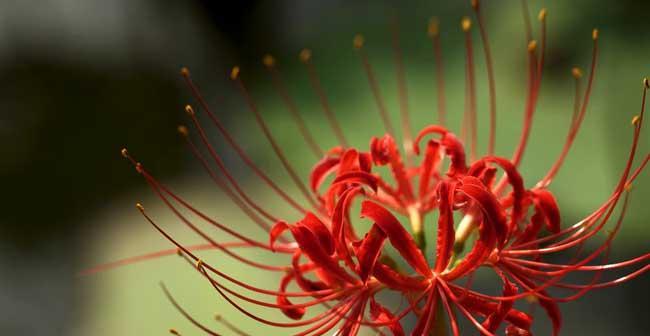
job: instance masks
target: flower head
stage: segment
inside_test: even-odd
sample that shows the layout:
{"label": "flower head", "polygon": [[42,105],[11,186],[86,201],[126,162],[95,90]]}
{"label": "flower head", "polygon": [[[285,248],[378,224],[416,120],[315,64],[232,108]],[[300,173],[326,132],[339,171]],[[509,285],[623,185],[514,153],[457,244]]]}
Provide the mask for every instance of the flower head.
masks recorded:
{"label": "flower head", "polygon": [[[253,320],[298,335],[355,335],[364,327],[382,334],[404,335],[406,328],[413,335],[443,335],[447,324],[453,335],[461,335],[457,314],[466,317],[482,335],[494,335],[501,326],[507,335],[531,335],[532,316],[514,307],[516,301],[527,300],[538,303],[546,312],[557,335],[562,323],[558,303],[575,300],[590,291],[621,283],[647,272],[650,253],[623,262],[607,263],[607,254],[625,215],[630,186],[649,161],[648,153],[635,162],[643,122],[648,80],[644,80],[641,113],[633,119],[632,143],[626,164],[610,195],[597,209],[572,226],[561,223],[560,206],[548,188],[563,163],[577,135],[588,108],[598,55],[598,30],[593,31],[593,56],[584,91],[577,89],[576,102],[565,143],[545,177],[533,185],[521,175],[518,167],[525,153],[542,82],[547,11],[539,12],[540,36],[536,41],[527,25],[528,89],[520,140],[510,157],[495,154],[497,106],[491,52],[479,1],[472,2],[487,68],[489,97],[490,130],[485,155],[478,152],[476,88],[471,18],[461,19],[466,49],[467,99],[460,136],[447,128],[443,70],[437,19],[431,21],[428,31],[436,58],[439,123],[424,127],[413,138],[398,33],[393,34],[403,140],[398,142],[372,66],[364,50],[364,36],[358,35],[353,39],[386,131],[385,135],[371,138],[367,147],[355,148],[349,144],[334,114],[307,48],[299,54],[339,146],[325,151],[307,127],[283,82],[275,58],[267,54],[262,60],[307,145],[318,159],[306,180],[302,178],[278,144],[248,92],[239,67],[234,67],[230,75],[283,167],[307,203],[297,200],[258,166],[216,116],[198,90],[186,68],[181,71],[201,109],[246,166],[285,203],[302,217],[296,222],[287,221],[253,198],[224,163],[191,105],[185,108],[201,143],[195,143],[185,126],[178,127],[192,152],[214,183],[256,224],[268,235],[268,241],[256,240],[206,215],[158,180],[126,151],[122,151],[164,204],[189,228],[205,240],[205,245],[187,246],[173,238],[138,204],[143,215],[214,288],[218,295]],[[277,289],[259,288],[253,279],[239,279],[202,260],[197,251],[216,248],[247,266],[279,274]],[[490,295],[473,290],[471,285],[474,273],[480,266],[491,270],[502,283],[502,295]],[[284,266],[266,265],[236,252],[244,246],[284,259]],[[269,320],[248,309],[242,302],[282,311],[289,321]],[[225,242],[208,234],[183,213],[188,212],[235,240]],[[582,251],[585,243],[597,237],[611,220],[616,223],[603,242],[592,251]],[[195,325],[212,335],[219,334],[190,315],[165,289],[173,304]],[[619,279],[601,281],[601,276],[605,271],[628,267],[637,268]],[[568,275],[587,272],[594,275],[588,283],[567,282]],[[408,304],[397,307],[383,299],[386,293],[400,297]],[[574,254],[570,261],[558,262],[548,256],[564,252]],[[401,322],[406,315],[415,315],[418,321],[410,329]],[[427,237],[435,237],[435,255],[427,254]],[[217,320],[234,333],[247,334],[221,318]],[[571,70],[577,86],[582,82],[582,71],[577,68]],[[370,223],[369,229],[359,232],[359,221]],[[569,294],[554,295],[556,288]]]}

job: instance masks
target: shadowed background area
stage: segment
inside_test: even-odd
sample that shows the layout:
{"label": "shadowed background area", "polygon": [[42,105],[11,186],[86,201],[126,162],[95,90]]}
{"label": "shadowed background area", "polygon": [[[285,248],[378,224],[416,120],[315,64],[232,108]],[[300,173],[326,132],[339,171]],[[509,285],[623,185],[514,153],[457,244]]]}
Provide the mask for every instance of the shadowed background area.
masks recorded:
{"label": "shadowed background area", "polygon": [[[272,87],[260,60],[263,53],[273,53],[307,124],[324,147],[336,144],[297,56],[301,48],[310,47],[325,88],[344,132],[354,145],[366,150],[369,137],[384,133],[359,61],[352,48],[352,35],[363,33],[394,123],[398,121],[397,90],[390,46],[390,17],[399,18],[414,130],[436,121],[434,57],[425,31],[430,16],[440,17],[450,126],[458,132],[464,101],[464,55],[460,18],[471,13],[468,2],[423,1],[408,3],[365,1],[240,1],[227,4],[206,0],[180,2],[47,0],[0,3],[0,179],[3,188],[0,218],[0,329],[2,335],[161,335],[173,326],[187,335],[198,334],[166,300],[157,284],[162,280],[198,318],[208,322],[217,311],[255,336],[267,333],[220,300],[203,280],[177,257],[168,257],[80,278],[78,271],[105,262],[171,247],[132,207],[140,200],[156,218],[185,243],[199,243],[199,238],[183,229],[153,196],[142,179],[118,153],[124,145],[157,176],[215,218],[264,241],[263,237],[210,182],[174,130],[179,123],[189,123],[182,107],[194,102],[179,74],[180,66],[187,66],[214,110],[256,161],[292,193],[297,194],[228,76],[231,67],[237,63],[263,115],[303,179],[315,162]],[[530,1],[531,16],[543,7],[548,8],[548,54],[538,111],[522,169],[528,187],[544,175],[561,149],[570,119],[573,95],[572,66],[589,66],[592,27],[600,27],[602,52],[589,112],[569,157],[550,190],[557,194],[565,226],[580,219],[604,201],[623,167],[631,140],[630,118],[639,111],[642,77],[650,75],[650,25],[647,19],[650,3],[638,1]],[[498,101],[497,155],[510,156],[521,130],[525,90],[526,44],[520,5],[515,1],[483,1],[495,61]],[[647,303],[650,280],[646,275],[619,287],[593,292],[579,301],[563,305],[566,335],[645,335],[650,328]],[[646,171],[634,186],[629,214],[613,246],[610,260],[622,260],[647,252],[649,238],[647,201],[650,197],[650,178]],[[224,157],[245,187],[266,205],[295,216],[231,154]],[[475,31],[479,102],[480,139],[487,139],[487,85],[479,38]],[[278,279],[251,272],[218,254],[211,259],[232,274],[255,279],[264,286],[275,289]],[[535,313],[538,335],[548,335],[549,326],[539,308]],[[648,153],[650,135],[642,134],[640,153]],[[214,129],[210,134],[219,149],[226,147]]]}

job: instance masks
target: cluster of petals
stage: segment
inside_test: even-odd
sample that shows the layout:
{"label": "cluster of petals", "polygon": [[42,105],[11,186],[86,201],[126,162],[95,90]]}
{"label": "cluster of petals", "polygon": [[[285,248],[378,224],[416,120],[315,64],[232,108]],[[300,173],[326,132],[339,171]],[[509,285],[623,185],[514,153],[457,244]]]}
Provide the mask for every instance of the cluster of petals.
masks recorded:
{"label": "cluster of petals", "polygon": [[[534,185],[524,179],[518,168],[526,148],[540,90],[544,52],[531,42],[528,47],[528,88],[520,140],[510,157],[494,155],[494,127],[490,128],[488,152],[479,157],[475,145],[477,135],[469,23],[462,21],[468,45],[469,108],[464,113],[461,137],[451,132],[443,123],[426,126],[411,140],[408,116],[402,114],[403,140],[397,141],[377,88],[377,83],[359,37],[354,39],[387,131],[383,136],[373,138],[363,147],[350,147],[336,121],[307,49],[300,55],[340,145],[324,152],[302,122],[270,55],[263,61],[302,134],[318,159],[305,181],[298,175],[254,103],[236,67],[231,74],[263,134],[308,205],[304,205],[255,164],[246,151],[212,111],[185,69],[182,73],[204,114],[244,165],[299,216],[298,221],[284,220],[246,191],[207,136],[207,131],[191,106],[185,107],[201,143],[195,143],[184,125],[179,128],[193,154],[218,188],[254,223],[264,231],[265,239],[251,237],[203,213],[162,183],[124,149],[122,154],[129,159],[160,199],[184,225],[205,241],[199,245],[188,245],[177,240],[139,205],[144,217],[176,248],[118,262],[98,269],[149,259],[177,251],[228,303],[258,323],[285,330],[292,335],[356,335],[364,328],[383,335],[421,335],[466,334],[458,320],[465,317],[482,335],[532,335],[533,316],[515,307],[519,301],[540,305],[558,335],[563,321],[558,304],[575,300],[592,290],[613,286],[644,274],[649,268],[650,253],[625,261],[609,263],[607,259],[612,241],[620,229],[627,207],[630,186],[647,165],[649,154],[638,155],[648,81],[644,80],[641,113],[634,119],[631,146],[619,178],[610,195],[595,210],[573,225],[562,224],[559,204],[549,187],[573,144],[586,113],[596,68],[598,35],[595,30],[593,58],[583,95],[577,89],[576,104],[563,148],[545,176]],[[277,288],[259,288],[254,279],[240,279],[199,257],[204,250],[218,250],[247,266],[273,274],[278,279]],[[473,276],[480,267],[490,270],[501,283],[500,295],[482,293],[472,288]],[[164,288],[172,303],[194,324],[212,336],[221,334],[192,315]],[[242,247],[277,256],[280,266],[263,263],[239,251]],[[234,239],[225,241],[208,233],[197,220]],[[269,319],[260,309],[281,310],[286,320]],[[593,275],[585,284],[570,280],[576,272]],[[473,2],[482,35],[486,36],[477,0]],[[225,327],[241,335],[248,333],[220,319]],[[613,279],[601,279],[609,271],[626,272]],[[438,26],[429,29],[436,47]],[[403,323],[407,315],[416,317],[413,326]],[[545,34],[545,10],[539,15]],[[398,62],[398,85],[404,85]],[[574,68],[576,84],[583,75]],[[488,48],[484,51],[491,68]],[[558,254],[569,259],[554,258]]]}

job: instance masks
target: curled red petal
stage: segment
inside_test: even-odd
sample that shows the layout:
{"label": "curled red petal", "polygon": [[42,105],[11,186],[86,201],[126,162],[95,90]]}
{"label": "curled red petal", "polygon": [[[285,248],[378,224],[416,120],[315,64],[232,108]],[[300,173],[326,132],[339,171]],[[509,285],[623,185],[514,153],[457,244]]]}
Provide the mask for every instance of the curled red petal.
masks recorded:
{"label": "curled red petal", "polygon": [[427,277],[431,277],[432,273],[430,268],[420,249],[416,245],[412,236],[408,233],[397,219],[387,210],[381,206],[371,201],[362,202],[361,217],[373,219],[372,220],[382,229],[389,239],[392,246],[396,249],[409,265],[419,273]]}
{"label": "curled red petal", "polygon": [[416,154],[420,154],[419,144],[420,142],[426,135],[434,133],[439,134],[443,136],[447,134],[448,133],[447,129],[441,126],[437,125],[430,125],[421,130],[418,134],[414,140],[413,145],[413,150]]}
{"label": "curled red petal", "polygon": [[560,231],[561,219],[559,207],[555,198],[552,193],[546,190],[542,189],[532,190],[533,198],[536,208],[540,210],[544,217],[547,230],[553,233],[556,233]]}
{"label": "curled red petal", "polygon": [[309,179],[310,184],[311,191],[318,195],[318,190],[327,176],[333,172],[337,169],[341,158],[335,157],[325,157],[314,166],[311,171]]}
{"label": "curled red petal", "polygon": [[377,302],[373,296],[370,301],[370,313],[371,317],[374,322],[384,323],[390,321],[394,321],[388,325],[387,326],[394,336],[403,336],[405,335],[402,327],[400,323],[396,321],[394,315],[387,309],[383,306]]}
{"label": "curled red petal", "polygon": [[390,163],[391,172],[397,184],[399,194],[404,196],[408,200],[412,200],[414,197],[410,180],[400,154],[394,139],[391,135],[387,134],[380,139],[374,138],[371,141],[371,154],[375,163],[379,165]]}
{"label": "curled red petal", "polygon": [[[466,291],[463,289],[459,289],[453,288],[452,290],[455,295],[459,296],[460,304],[470,311],[484,316],[488,316],[496,311],[498,307],[498,303],[487,300],[474,294],[470,291]],[[505,319],[509,323],[525,330],[529,330],[532,324],[532,316],[513,308],[507,312]]]}
{"label": "curled red petal", "polygon": [[453,193],[454,186],[450,183],[446,181],[442,181],[439,185],[438,189],[439,207],[440,214],[438,221],[437,241],[436,252],[436,260],[434,268],[435,272],[439,273],[445,270],[451,258],[455,236],[454,224],[453,207],[454,191]]}
{"label": "curled red petal", "polygon": [[373,271],[373,276],[384,285],[390,288],[401,292],[418,291],[425,289],[427,286],[427,282],[415,277],[403,275],[399,273],[383,263],[377,263]]}
{"label": "curled red petal", "polygon": [[[301,319],[304,315],[307,310],[303,307],[282,307],[280,308],[284,315],[292,319],[297,320]],[[280,285],[280,292],[285,293],[288,285],[293,278],[293,274],[286,274],[282,279]],[[278,295],[276,300],[278,305],[287,306],[293,305],[285,295]]]}
{"label": "curled red petal", "polygon": [[349,221],[349,210],[354,197],[363,193],[363,188],[358,187],[348,189],[343,192],[334,209],[331,222],[333,226],[331,230],[334,237],[337,253],[340,258],[345,261],[350,268],[354,269],[355,267],[349,252],[349,248],[348,243],[353,240],[356,240],[356,235]]}
{"label": "curled red petal", "polygon": [[339,265],[337,260],[327,253],[319,243],[314,234],[307,228],[303,226],[292,226],[290,229],[294,237],[302,252],[313,262],[320,268],[328,272],[328,274],[336,278],[340,281],[350,283],[356,283],[357,281]]}
{"label": "curled red petal", "polygon": [[508,228],[506,222],[506,218],[502,208],[499,202],[493,194],[485,188],[480,180],[470,177],[465,177],[462,181],[463,183],[459,189],[467,196],[476,202],[490,225],[497,235],[498,246],[501,248],[504,244],[507,238]]}
{"label": "curled red petal", "polygon": [[430,140],[427,144],[425,155],[421,165],[421,169],[419,191],[419,197],[422,198],[427,195],[430,182],[432,175],[436,169],[440,161],[440,145],[438,141]]}
{"label": "curled red petal", "polygon": [[[498,329],[500,325],[505,319],[508,313],[512,308],[515,300],[504,300],[499,302],[495,311],[491,314],[488,317],[483,323],[483,326],[489,331],[493,333]],[[503,281],[503,296],[511,296],[516,294],[518,290],[516,286],[507,279],[504,275],[500,274]]]}
{"label": "curled red petal", "polygon": [[275,251],[274,246],[275,243],[278,237],[289,228],[289,224],[284,221],[277,221],[272,227],[269,233],[270,238],[269,245],[271,249],[271,250]]}
{"label": "curled red petal", "polygon": [[307,268],[312,266],[313,264],[304,265],[300,265],[299,261],[302,254],[299,250],[294,253],[292,260],[292,264],[294,273],[294,278],[298,286],[303,290],[309,292],[314,292],[327,289],[330,287],[324,282],[322,281],[313,281],[308,279],[303,276],[303,268]]}
{"label": "curled red petal", "polygon": [[358,272],[361,279],[364,283],[366,282],[368,277],[372,272],[379,257],[386,239],[386,234],[377,225],[373,225],[364,238],[364,239],[355,245],[355,251],[358,261]]}
{"label": "curled red petal", "polygon": [[477,268],[481,266],[490,255],[495,245],[496,241],[493,231],[487,228],[485,224],[481,224],[479,227],[479,239],[477,240],[472,248],[462,260],[445,275],[446,279],[454,280],[463,276],[473,271]]}
{"label": "curled red petal", "polygon": [[332,184],[334,186],[343,183],[352,183],[356,184],[365,185],[369,187],[376,192],[377,188],[377,177],[367,172],[361,171],[351,171],[342,174],[336,177]]}
{"label": "curled red petal", "polygon": [[334,251],[334,241],[332,237],[332,234],[322,221],[311,212],[307,212],[304,218],[297,223],[297,225],[302,225],[308,228],[314,235],[316,237],[326,253],[330,256]]}
{"label": "curled red petal", "polygon": [[513,206],[509,228],[511,231],[515,230],[518,222],[523,216],[523,203],[525,195],[525,190],[523,180],[516,167],[512,162],[505,158],[493,156],[490,156],[483,159],[483,160],[497,164],[505,171],[508,179],[508,183],[512,186]]}

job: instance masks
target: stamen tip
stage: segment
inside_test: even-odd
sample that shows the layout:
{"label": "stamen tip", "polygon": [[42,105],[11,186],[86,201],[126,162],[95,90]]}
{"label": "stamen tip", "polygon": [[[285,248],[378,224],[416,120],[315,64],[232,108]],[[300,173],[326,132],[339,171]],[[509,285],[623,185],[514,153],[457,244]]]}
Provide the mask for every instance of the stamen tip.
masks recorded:
{"label": "stamen tip", "polygon": [[462,29],[464,32],[468,32],[471,29],[472,23],[471,19],[468,17],[463,17],[461,20],[461,25]]}
{"label": "stamen tip", "polygon": [[185,110],[188,115],[193,116],[195,113],[193,109],[190,105],[186,105],[185,108]]}
{"label": "stamen tip", "polygon": [[310,61],[312,55],[312,51],[310,49],[304,48],[306,49],[302,49],[299,54],[299,59],[304,63],[306,63]]}
{"label": "stamen tip", "polygon": [[353,45],[355,49],[361,49],[363,46],[365,42],[365,39],[363,35],[361,34],[356,34],[353,39]]}
{"label": "stamen tip", "polygon": [[136,203],[136,205],[135,205],[137,209],[141,212],[144,212],[144,208],[141,203]]}
{"label": "stamen tip", "polygon": [[583,75],[581,68],[575,67],[571,69],[572,75],[572,76],[577,79],[581,78]]}
{"label": "stamen tip", "polygon": [[264,55],[262,61],[265,66],[269,68],[274,66],[276,61],[275,62],[275,58],[271,55],[269,54],[265,54],[267,55]]}
{"label": "stamen tip", "polygon": [[223,317],[219,314],[215,314],[214,319],[218,321],[220,321],[222,318]]}
{"label": "stamen tip", "polygon": [[599,30],[596,28],[594,28],[592,32],[592,38],[594,41],[598,39],[599,37]]}
{"label": "stamen tip", "polygon": [[535,40],[531,40],[528,44],[528,52],[531,53],[535,52],[535,51],[537,47],[537,41]]}
{"label": "stamen tip", "polygon": [[169,331],[170,334],[178,336],[182,336],[181,335],[176,329],[172,328],[170,328]]}
{"label": "stamen tip", "polygon": [[143,169],[142,171],[142,167],[141,163],[137,162],[135,166],[135,168],[138,173],[142,173]]}
{"label": "stamen tip", "polygon": [[474,10],[478,10],[479,8],[479,4],[480,6],[479,0],[471,0],[471,6]]}
{"label": "stamen tip", "polygon": [[428,35],[431,37],[437,37],[439,34],[439,20],[437,17],[433,17],[431,18],[430,18],[428,26]]}
{"label": "stamen tip", "polygon": [[182,125],[178,125],[177,128],[178,133],[185,137],[189,136],[188,135],[188,130],[186,126]]}
{"label": "stamen tip", "polygon": [[197,269],[201,269],[202,268],[204,263],[203,262],[201,259],[197,259],[196,263],[196,267]]}
{"label": "stamen tip", "polygon": [[128,152],[126,148],[122,148],[120,152],[121,154],[124,158],[128,158],[129,156]]}
{"label": "stamen tip", "polygon": [[542,8],[539,13],[538,17],[539,21],[543,21],[542,22],[546,20],[547,13],[547,9],[546,8]]}
{"label": "stamen tip", "polygon": [[629,193],[631,192],[633,188],[633,184],[629,182],[627,183],[626,183],[624,187],[626,192]]}
{"label": "stamen tip", "polygon": [[635,126],[639,123],[640,119],[640,116],[638,115],[636,115],[632,118],[631,123],[634,127]]}
{"label": "stamen tip", "polygon": [[648,78],[644,78],[643,81],[643,83],[646,89],[650,88],[650,80]]}
{"label": "stamen tip", "polygon": [[176,254],[181,257],[183,256],[183,252],[182,249],[178,248],[176,250]]}
{"label": "stamen tip", "polygon": [[180,71],[180,74],[185,77],[189,77],[190,76],[190,72],[188,68],[186,67],[182,67]]}
{"label": "stamen tip", "polygon": [[240,71],[240,67],[238,66],[234,66],[231,71],[230,76],[231,79],[234,80],[238,79]]}

